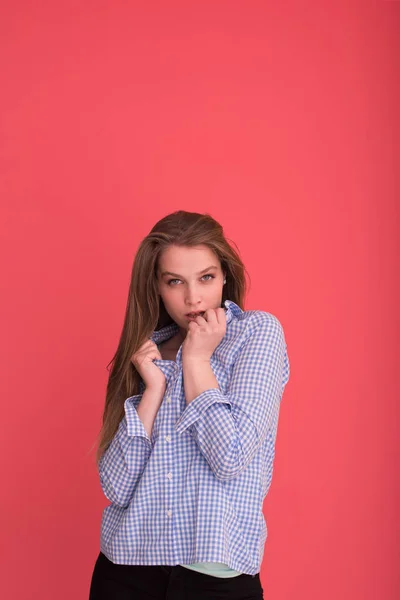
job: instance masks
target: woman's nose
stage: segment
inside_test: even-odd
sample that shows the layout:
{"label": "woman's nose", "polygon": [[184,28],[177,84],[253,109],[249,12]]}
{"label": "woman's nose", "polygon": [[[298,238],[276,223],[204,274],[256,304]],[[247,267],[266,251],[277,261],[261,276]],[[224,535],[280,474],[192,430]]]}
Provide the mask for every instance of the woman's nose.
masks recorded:
{"label": "woman's nose", "polygon": [[201,297],[199,291],[194,287],[188,287],[186,293],[185,300],[187,305],[194,307],[200,304],[201,302]]}

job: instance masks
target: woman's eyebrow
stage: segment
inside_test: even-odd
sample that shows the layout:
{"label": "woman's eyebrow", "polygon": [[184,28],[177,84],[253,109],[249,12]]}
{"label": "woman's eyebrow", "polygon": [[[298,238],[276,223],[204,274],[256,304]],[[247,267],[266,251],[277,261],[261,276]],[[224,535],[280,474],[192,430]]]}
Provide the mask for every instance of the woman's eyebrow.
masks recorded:
{"label": "woman's eyebrow", "polygon": [[[161,273],[161,275],[162,277],[167,275],[174,276],[180,278],[182,278],[182,276],[173,272],[165,271]],[[212,269],[216,269],[219,267],[212,265],[208,267],[197,273],[197,275],[201,275],[207,271],[211,270]]]}

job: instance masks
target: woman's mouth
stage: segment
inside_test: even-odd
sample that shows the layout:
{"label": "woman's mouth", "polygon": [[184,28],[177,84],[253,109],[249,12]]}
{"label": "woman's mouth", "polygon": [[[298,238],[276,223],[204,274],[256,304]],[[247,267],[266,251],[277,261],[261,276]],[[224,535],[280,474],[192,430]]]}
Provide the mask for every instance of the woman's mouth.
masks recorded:
{"label": "woman's mouth", "polygon": [[200,312],[192,313],[188,313],[185,315],[187,319],[193,320],[198,316],[203,316],[205,312],[206,311],[198,311]]}

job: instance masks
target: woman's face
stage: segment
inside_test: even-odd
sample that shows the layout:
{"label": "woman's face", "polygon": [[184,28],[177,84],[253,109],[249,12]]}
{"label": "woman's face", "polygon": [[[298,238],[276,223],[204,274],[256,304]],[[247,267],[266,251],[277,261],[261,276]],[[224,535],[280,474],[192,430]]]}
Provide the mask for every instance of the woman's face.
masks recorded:
{"label": "woman's face", "polygon": [[159,292],[169,316],[183,329],[187,330],[190,320],[186,314],[193,312],[202,312],[210,308],[220,308],[222,303],[224,275],[218,258],[212,250],[203,244],[193,247],[184,247],[171,245],[160,254],[157,277]]}

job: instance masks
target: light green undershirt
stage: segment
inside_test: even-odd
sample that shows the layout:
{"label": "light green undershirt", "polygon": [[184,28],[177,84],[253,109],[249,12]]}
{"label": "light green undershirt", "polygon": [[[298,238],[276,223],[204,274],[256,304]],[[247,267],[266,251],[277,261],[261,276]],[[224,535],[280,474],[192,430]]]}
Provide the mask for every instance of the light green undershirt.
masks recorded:
{"label": "light green undershirt", "polygon": [[209,575],[222,578],[226,578],[235,577],[243,573],[236,571],[232,569],[227,565],[223,563],[215,562],[199,562],[191,564],[187,565],[183,564],[180,566],[190,569]]}

